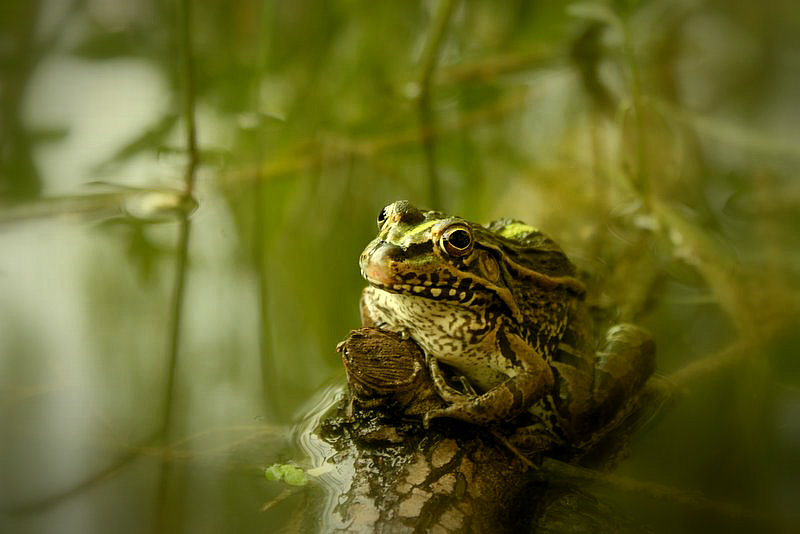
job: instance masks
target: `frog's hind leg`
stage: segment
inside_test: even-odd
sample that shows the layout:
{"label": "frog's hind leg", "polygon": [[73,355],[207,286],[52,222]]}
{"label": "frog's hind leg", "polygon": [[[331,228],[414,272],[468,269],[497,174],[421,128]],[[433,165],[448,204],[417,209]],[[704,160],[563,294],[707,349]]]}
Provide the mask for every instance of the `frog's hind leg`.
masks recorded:
{"label": "frog's hind leg", "polygon": [[620,324],[608,329],[605,343],[596,354],[592,392],[592,409],[583,417],[585,436],[572,451],[571,461],[580,461],[581,465],[592,467],[610,467],[627,455],[627,446],[633,432],[653,416],[658,410],[661,403],[654,400],[645,386],[655,369],[655,348],[651,336],[646,330],[631,324]]}
{"label": "frog's hind leg", "polygon": [[563,444],[563,439],[555,434],[549,426],[543,423],[535,423],[530,425],[519,427],[508,437],[508,441],[515,450],[520,452],[525,457],[529,459],[533,458],[536,454],[546,451],[557,445]]}
{"label": "frog's hind leg", "polygon": [[593,422],[600,426],[613,420],[629,401],[636,396],[655,369],[655,346],[650,333],[634,324],[617,324],[607,331],[605,343],[596,354],[595,359],[592,395],[594,409],[592,415]]}

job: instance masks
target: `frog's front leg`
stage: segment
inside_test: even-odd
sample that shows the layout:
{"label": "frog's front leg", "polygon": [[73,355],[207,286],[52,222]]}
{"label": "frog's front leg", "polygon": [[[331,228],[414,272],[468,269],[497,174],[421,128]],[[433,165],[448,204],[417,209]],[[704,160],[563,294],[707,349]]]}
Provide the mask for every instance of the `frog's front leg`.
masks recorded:
{"label": "frog's front leg", "polygon": [[518,362],[519,370],[516,375],[493,387],[480,395],[466,395],[458,392],[447,384],[444,376],[433,358],[429,361],[431,375],[438,392],[450,404],[446,408],[431,410],[425,416],[424,421],[426,426],[431,419],[442,417],[449,417],[477,424],[484,424],[497,420],[508,419],[523,412],[552,388],[554,379],[551,369],[542,356],[516,334],[499,330],[497,334],[497,349],[508,362]]}
{"label": "frog's front leg", "polygon": [[476,396],[471,384],[462,376],[457,378],[463,381],[461,384],[465,391],[460,392],[448,384],[445,376],[438,364],[438,360],[430,354],[426,354],[426,362],[435,388],[440,397],[449,404],[457,403],[463,400],[465,397],[470,398]]}

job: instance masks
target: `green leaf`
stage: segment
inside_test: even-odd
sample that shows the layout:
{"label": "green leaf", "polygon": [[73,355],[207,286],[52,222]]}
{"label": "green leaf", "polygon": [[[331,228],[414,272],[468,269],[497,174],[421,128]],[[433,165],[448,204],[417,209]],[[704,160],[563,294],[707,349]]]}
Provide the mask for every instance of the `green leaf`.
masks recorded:
{"label": "green leaf", "polygon": [[280,481],[282,477],[281,465],[280,467],[278,464],[267,467],[265,470],[265,476],[267,480],[274,481]]}
{"label": "green leaf", "polygon": [[305,486],[308,482],[308,478],[304,470],[297,466],[290,464],[274,464],[265,469],[265,477],[271,481],[282,481],[287,484],[293,486]]}
{"label": "green leaf", "polygon": [[286,465],[284,471],[284,481],[288,484],[294,486],[302,486],[308,484],[308,479],[305,472],[301,468],[294,466]]}

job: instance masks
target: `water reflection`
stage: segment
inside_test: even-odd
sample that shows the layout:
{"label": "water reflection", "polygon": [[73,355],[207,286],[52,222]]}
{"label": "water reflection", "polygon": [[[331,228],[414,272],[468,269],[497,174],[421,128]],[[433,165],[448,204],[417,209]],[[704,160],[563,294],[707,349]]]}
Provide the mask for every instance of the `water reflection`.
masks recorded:
{"label": "water reflection", "polygon": [[[151,223],[173,221],[189,216],[198,206],[196,199],[180,191],[163,188],[159,189],[149,189],[118,186],[108,184],[94,183],[90,193],[79,195],[67,195],[59,197],[45,197],[32,201],[4,205],[0,214],[0,225],[23,222],[27,220],[54,217],[61,217],[68,221],[126,219],[130,222]],[[103,189],[107,192],[97,192]]]}
{"label": "water reflection", "polygon": [[[23,119],[28,127],[34,131],[60,129],[69,133],[55,143],[47,143],[36,148],[36,165],[42,177],[45,194],[69,194],[86,183],[88,177],[107,180],[108,176],[96,176],[96,167],[112,158],[119,149],[163,117],[171,103],[170,91],[161,73],[152,63],[138,59],[111,59],[103,61],[82,60],[56,53],[39,65],[30,81],[23,108]],[[113,182],[144,186],[143,181],[170,171],[150,158],[140,158],[138,162],[128,161],[122,169],[114,169]]]}

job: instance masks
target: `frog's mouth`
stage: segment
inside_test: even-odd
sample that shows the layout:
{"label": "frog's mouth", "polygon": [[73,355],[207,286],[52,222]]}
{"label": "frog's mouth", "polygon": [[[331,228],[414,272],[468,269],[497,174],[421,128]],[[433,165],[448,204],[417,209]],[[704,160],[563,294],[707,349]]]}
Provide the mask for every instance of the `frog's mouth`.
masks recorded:
{"label": "frog's mouth", "polygon": [[482,300],[484,307],[489,300],[498,299],[507,307],[509,315],[518,322],[522,322],[522,314],[510,289],[492,284],[488,286],[477,278],[459,273],[449,273],[440,269],[434,272],[424,268],[414,269],[410,263],[406,252],[400,246],[376,240],[362,252],[359,262],[362,276],[374,288],[392,293],[449,302],[458,305],[469,306],[477,300]]}
{"label": "frog's mouth", "polygon": [[393,287],[397,278],[397,268],[398,260],[402,261],[402,250],[398,247],[381,243],[371,243],[362,253],[359,260],[359,263],[362,276],[372,285],[383,289],[386,287]]}
{"label": "frog's mouth", "polygon": [[[392,272],[392,268],[377,262],[369,262],[361,267],[361,274],[370,285],[378,289],[393,293],[405,294],[435,299],[446,299],[465,302],[468,300],[466,292],[462,292],[463,300],[459,298],[458,291],[451,288],[433,286],[432,281],[427,281],[422,284],[405,282]],[[409,277],[409,281],[425,277],[425,275],[415,274]]]}
{"label": "frog's mouth", "polygon": [[495,298],[502,300],[508,308],[511,315],[516,319],[521,316],[509,290],[495,286],[488,287],[475,277],[459,274],[451,274],[440,269],[432,273],[429,264],[427,270],[424,263],[417,264],[420,268],[415,269],[403,248],[393,244],[376,240],[365,249],[360,258],[361,274],[372,287],[391,293],[443,301],[468,306],[479,300],[484,303]]}
{"label": "frog's mouth", "polygon": [[461,302],[467,302],[472,298],[474,291],[470,288],[457,289],[451,286],[436,273],[427,273],[425,269],[413,269],[406,254],[401,247],[388,243],[383,242],[368,247],[361,255],[360,262],[361,274],[370,285],[378,289],[393,293],[404,294],[442,300],[449,300]]}
{"label": "frog's mouth", "polygon": [[361,261],[361,275],[367,282],[374,286],[382,288],[386,287],[392,287],[394,284],[394,276],[386,266],[377,262],[367,261]]}

